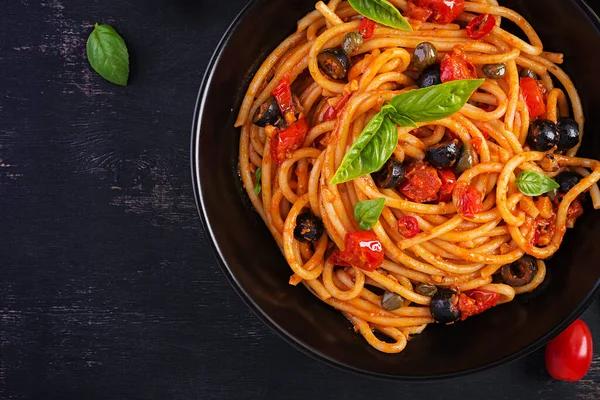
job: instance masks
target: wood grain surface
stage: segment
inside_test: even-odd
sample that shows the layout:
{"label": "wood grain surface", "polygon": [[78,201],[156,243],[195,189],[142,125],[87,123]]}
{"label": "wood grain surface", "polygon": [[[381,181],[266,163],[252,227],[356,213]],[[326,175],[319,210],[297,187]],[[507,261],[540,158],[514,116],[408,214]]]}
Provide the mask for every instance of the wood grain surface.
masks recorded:
{"label": "wood grain surface", "polygon": [[[545,371],[542,350],[511,364],[463,378],[430,383],[387,382],[353,375],[322,364],[296,350],[272,333],[247,309],[229,285],[213,257],[196,212],[191,185],[188,154],[193,111],[199,84],[210,56],[222,34],[247,1],[171,0],[124,1],[120,0],[8,0],[2,3],[0,37],[0,326],[0,400],[35,399],[370,399],[379,398],[424,399],[600,399],[600,359],[597,351],[590,373],[579,383],[554,382]],[[124,89],[105,82],[90,69],[85,57],[85,42],[94,22],[111,23],[126,39],[133,59],[130,86]],[[595,335],[595,346],[600,350],[600,301],[596,301],[583,316]]]}

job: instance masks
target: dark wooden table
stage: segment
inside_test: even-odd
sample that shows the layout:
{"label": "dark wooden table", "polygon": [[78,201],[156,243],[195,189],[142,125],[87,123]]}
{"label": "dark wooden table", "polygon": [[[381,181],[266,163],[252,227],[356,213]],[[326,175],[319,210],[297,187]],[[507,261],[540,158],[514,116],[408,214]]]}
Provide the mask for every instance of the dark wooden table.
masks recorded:
{"label": "dark wooden table", "polygon": [[[140,1],[12,0],[3,4],[0,19],[0,294],[0,399],[175,399],[370,399],[379,398],[594,399],[600,398],[600,359],[597,354],[588,377],[576,384],[554,381],[545,373],[543,350],[500,368],[455,380],[418,384],[386,382],[356,376],[316,362],[279,339],[249,311],[228,284],[215,261],[200,225],[192,194],[188,157],[191,122],[198,86],[207,62],[222,33],[247,0],[154,0]],[[113,24],[128,41],[133,60],[131,85],[125,89],[108,84],[91,71],[85,57],[85,41],[95,21]],[[595,347],[600,349],[600,301],[596,301],[583,316],[595,333]]]}

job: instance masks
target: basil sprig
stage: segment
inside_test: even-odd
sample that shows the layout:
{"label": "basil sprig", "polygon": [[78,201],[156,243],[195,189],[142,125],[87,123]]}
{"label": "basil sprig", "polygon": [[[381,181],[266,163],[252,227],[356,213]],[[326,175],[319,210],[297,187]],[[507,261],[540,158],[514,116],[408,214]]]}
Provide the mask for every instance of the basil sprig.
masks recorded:
{"label": "basil sprig", "polygon": [[380,24],[405,31],[412,32],[412,27],[395,6],[386,0],[348,0],[349,4],[360,14]]}
{"label": "basil sprig", "polygon": [[262,176],[262,167],[258,167],[255,173],[255,181],[256,183],[254,189],[254,193],[257,195],[261,192],[262,188],[261,180]]}
{"label": "basil sprig", "polygon": [[416,122],[427,122],[445,118],[459,111],[470,97],[485,80],[483,79],[472,79],[468,80],[458,80],[411,91],[397,95],[392,99],[390,103],[395,109],[398,114],[405,116]]}
{"label": "basil sprig", "polygon": [[89,62],[93,69],[105,79],[112,83],[123,86],[127,86],[129,71],[129,55],[127,47],[122,37],[109,25],[101,25],[95,24],[94,29],[90,35],[87,42],[87,57]]}
{"label": "basil sprig", "polygon": [[516,182],[517,188],[524,194],[528,196],[539,196],[555,189],[559,188],[559,184],[557,182],[543,174],[535,171],[525,170],[518,175]]}
{"label": "basil sprig", "polygon": [[361,201],[356,203],[354,207],[354,218],[358,223],[361,230],[370,230],[377,222],[382,212],[385,205],[385,198],[377,198],[379,199]]}
{"label": "basil sprig", "polygon": [[448,117],[461,109],[475,91],[484,82],[483,78],[474,80],[459,80],[415,90],[395,96],[389,104],[383,106],[380,112],[373,117],[346,153],[340,166],[331,180],[331,184],[337,184],[347,182],[359,177],[379,170],[391,156],[398,142],[398,132],[395,125],[403,127],[417,127],[416,122],[428,122]]}

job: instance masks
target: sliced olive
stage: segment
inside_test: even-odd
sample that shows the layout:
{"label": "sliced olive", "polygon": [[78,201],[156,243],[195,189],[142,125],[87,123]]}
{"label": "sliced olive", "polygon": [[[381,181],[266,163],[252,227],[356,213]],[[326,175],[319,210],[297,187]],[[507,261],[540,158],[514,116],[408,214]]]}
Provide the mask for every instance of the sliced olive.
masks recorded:
{"label": "sliced olive", "polygon": [[405,175],[405,169],[399,161],[392,157],[388,160],[380,170],[372,174],[372,177],[378,188],[387,189],[395,188],[403,182]]}
{"label": "sliced olive", "polygon": [[424,88],[429,87],[435,85],[442,84],[441,79],[440,64],[434,64],[424,69],[418,78],[417,83],[420,88]]}
{"label": "sliced olive", "polygon": [[342,45],[343,50],[349,55],[353,53],[358,50],[363,43],[363,38],[361,34],[357,32],[348,32],[344,37]]}
{"label": "sliced olive", "polygon": [[566,193],[570,191],[573,187],[579,183],[581,179],[580,175],[574,172],[570,171],[564,171],[557,175],[556,181],[559,185],[558,191],[561,193]]}
{"label": "sliced olive", "polygon": [[572,148],[576,146],[579,142],[580,138],[579,125],[575,120],[568,118],[563,117],[558,120],[557,126],[559,134],[559,140],[557,146],[559,150],[567,150]]}
{"label": "sliced olive", "polygon": [[444,288],[438,291],[432,298],[430,304],[430,311],[432,316],[436,322],[447,324],[452,323],[459,319],[462,314],[458,308],[458,300],[459,296],[456,291]]}
{"label": "sliced olive", "polygon": [[414,65],[416,69],[422,70],[432,65],[436,62],[438,52],[436,47],[432,43],[428,42],[422,42],[415,48],[412,59]]}
{"label": "sliced olive", "polygon": [[322,51],[317,57],[319,67],[326,75],[335,80],[342,80],[346,78],[350,65],[350,61],[345,51],[340,46]]}
{"label": "sliced olive", "polygon": [[445,168],[452,167],[457,160],[460,152],[460,147],[457,140],[447,143],[439,144],[433,147],[429,148],[426,152],[426,157],[430,164],[437,168]]}
{"label": "sliced olive", "polygon": [[437,292],[438,291],[437,286],[424,283],[419,283],[415,288],[416,293],[420,294],[421,295],[430,297],[434,296]]}
{"label": "sliced olive", "polygon": [[321,219],[320,219],[311,213],[304,213],[298,215],[296,219],[296,226],[294,230],[294,236],[298,241],[305,242],[314,242],[320,239],[324,232],[324,225]]}
{"label": "sliced olive", "polygon": [[529,284],[533,279],[537,271],[537,264],[535,259],[529,255],[525,255],[520,259],[508,265],[504,265],[501,269],[501,274],[504,282],[509,285],[515,287],[523,286]]}
{"label": "sliced olive", "polygon": [[259,106],[255,113],[253,117],[253,123],[258,126],[263,127],[270,125],[276,125],[281,120],[282,116],[277,102],[275,97],[271,96],[263,103]]}
{"label": "sliced olive", "polygon": [[400,295],[394,292],[389,291],[385,291],[382,297],[381,303],[382,307],[386,310],[391,311],[395,310],[403,306],[404,300]]}
{"label": "sliced olive", "polygon": [[533,121],[530,125],[527,140],[530,147],[534,150],[543,152],[551,149],[559,142],[559,136],[557,127],[555,123],[549,120],[541,119]]}
{"label": "sliced olive", "polygon": [[473,167],[474,163],[474,158],[472,152],[472,148],[470,144],[466,143],[462,148],[460,155],[454,169],[455,175],[459,175],[463,173],[467,170]]}
{"label": "sliced olive", "polygon": [[525,68],[521,71],[520,76],[522,77],[533,78],[537,80],[538,79],[538,75],[532,70],[528,68]]}
{"label": "sliced olive", "polygon": [[506,64],[502,63],[497,63],[499,64],[487,64],[483,65],[482,70],[485,76],[490,79],[499,79],[505,76],[507,68]]}

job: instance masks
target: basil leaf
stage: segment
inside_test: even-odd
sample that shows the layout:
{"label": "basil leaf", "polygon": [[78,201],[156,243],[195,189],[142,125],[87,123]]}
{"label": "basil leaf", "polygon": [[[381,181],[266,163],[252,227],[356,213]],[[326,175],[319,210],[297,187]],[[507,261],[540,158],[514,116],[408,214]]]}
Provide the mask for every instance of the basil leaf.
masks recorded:
{"label": "basil leaf", "polygon": [[262,167],[258,167],[255,173],[255,181],[256,183],[254,189],[254,193],[257,195],[261,192],[262,188],[261,182],[262,176]]}
{"label": "basil leaf", "polygon": [[379,199],[361,201],[356,203],[354,207],[354,218],[359,224],[360,230],[370,230],[377,222],[382,212],[385,205],[385,198],[377,198]]}
{"label": "basil leaf", "polygon": [[559,184],[552,179],[541,173],[535,171],[525,170],[518,175],[516,182],[519,191],[528,196],[538,196],[553,190],[559,188]]}
{"label": "basil leaf", "polygon": [[365,127],[357,139],[352,145],[345,155],[340,166],[331,180],[332,185],[350,181],[363,175],[378,171],[390,157],[397,145],[398,141],[398,132],[395,125],[390,119],[386,117],[385,112],[380,112],[374,116],[371,120]]}
{"label": "basil leaf", "polygon": [[390,103],[395,109],[398,114],[417,122],[427,122],[445,118],[459,111],[465,104],[478,87],[486,80],[482,79],[471,79],[469,80],[459,80],[431,86],[426,88],[414,90],[395,96]]}
{"label": "basil leaf", "polygon": [[368,18],[383,25],[405,31],[412,32],[412,27],[395,6],[386,0],[348,0],[349,4],[359,13]]}
{"label": "basil leaf", "polygon": [[93,69],[105,79],[112,83],[123,86],[127,86],[129,71],[129,56],[127,47],[122,37],[109,25],[100,25],[96,24],[87,41],[87,57],[89,62]]}

